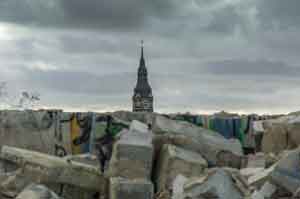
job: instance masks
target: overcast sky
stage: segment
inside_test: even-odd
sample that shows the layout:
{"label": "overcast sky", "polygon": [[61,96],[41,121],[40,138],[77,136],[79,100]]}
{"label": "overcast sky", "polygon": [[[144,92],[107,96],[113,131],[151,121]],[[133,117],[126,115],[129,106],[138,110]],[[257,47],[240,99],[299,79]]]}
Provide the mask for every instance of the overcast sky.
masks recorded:
{"label": "overcast sky", "polygon": [[300,110],[300,0],[121,0],[0,0],[0,81],[8,81],[9,91],[14,94],[26,90],[41,93],[40,107],[62,108],[69,110],[102,111],[113,110],[131,110],[131,99],[136,81],[136,76],[140,53],[140,39],[145,40],[145,56],[155,100],[155,110],[161,112],[191,112],[204,113],[223,110],[240,112],[283,113]]}

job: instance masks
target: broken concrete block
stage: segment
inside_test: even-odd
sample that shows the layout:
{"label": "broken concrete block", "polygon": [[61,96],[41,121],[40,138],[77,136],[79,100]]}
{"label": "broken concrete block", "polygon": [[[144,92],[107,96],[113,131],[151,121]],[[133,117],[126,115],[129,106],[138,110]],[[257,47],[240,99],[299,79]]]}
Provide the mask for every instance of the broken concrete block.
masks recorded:
{"label": "broken concrete block", "polygon": [[153,139],[153,133],[149,130],[147,125],[138,121],[134,120],[130,125],[130,128],[128,132],[126,134],[125,130],[124,132],[120,139],[123,140],[129,140],[138,142],[140,141],[145,142],[149,144],[151,144]]}
{"label": "broken concrete block", "polygon": [[175,178],[174,182],[173,180],[172,193],[172,199],[181,199],[185,196],[183,195],[184,193],[184,185],[188,180],[189,179],[184,176],[180,174]]}
{"label": "broken concrete block", "polygon": [[258,153],[254,155],[248,155],[247,168],[260,168],[258,167],[265,168],[266,166],[266,159],[264,154],[262,153]]}
{"label": "broken concrete block", "polygon": [[254,175],[250,176],[248,179],[248,183],[250,186],[261,187],[264,183],[270,179],[270,176],[275,167],[276,166],[273,166],[271,167],[258,172]]}
{"label": "broken concrete block", "polygon": [[148,134],[149,132],[148,126],[145,124],[135,120],[134,119],[130,125],[130,129],[131,133],[135,133],[140,134],[145,133],[143,134]]}
{"label": "broken concrete block", "polygon": [[86,190],[84,190],[74,186],[66,185],[62,185],[61,190],[61,197],[63,197],[65,199],[92,199],[97,197],[95,196],[98,196],[97,199],[99,199],[99,197],[98,195],[101,194],[96,191]]}
{"label": "broken concrete block", "polygon": [[272,198],[272,196],[276,191],[277,187],[274,185],[268,182],[266,182],[259,191],[256,191],[253,193],[251,198],[254,199],[267,199]]}
{"label": "broken concrete block", "polygon": [[128,178],[132,179],[139,178],[146,178],[150,179],[151,175],[154,150],[152,143],[152,133],[148,130],[146,125],[142,124],[137,124],[140,122],[133,122],[130,129],[128,133],[122,136],[119,141],[116,142],[113,149],[113,152],[109,167],[109,172],[110,176]]}
{"label": "broken concrete block", "polygon": [[[234,161],[234,166],[239,168],[241,164],[241,157],[243,156],[242,147],[239,141],[235,139],[226,139],[218,133],[196,126],[187,122],[171,120],[161,116],[156,116],[154,121],[153,128],[153,132],[159,135],[162,134],[183,135],[190,139],[188,145],[184,144],[179,146],[192,151],[200,153],[208,162],[210,166],[214,166],[218,165],[218,162],[230,163]],[[226,162],[225,159],[228,159],[228,155],[230,160]],[[226,157],[222,154],[226,153]],[[228,165],[221,165],[224,166],[230,166]]]}
{"label": "broken concrete block", "polygon": [[177,147],[173,145],[164,145],[160,153],[155,174],[158,191],[167,190],[171,190],[173,182],[177,175],[181,174],[186,177],[198,177],[202,175],[204,171],[208,166],[207,162],[200,154]]}
{"label": "broken concrete block", "polygon": [[40,153],[12,147],[3,146],[0,155],[0,159],[6,160],[15,164],[22,168],[22,174],[34,182],[40,182],[44,184],[67,184],[76,186],[84,189],[93,190],[99,190],[101,186],[106,186],[107,181],[98,168],[93,166],[84,164],[77,162],[71,162],[61,158]]}
{"label": "broken concrete block", "polygon": [[31,150],[40,151],[40,152],[52,154],[54,150],[55,143],[54,134],[58,127],[58,118],[61,113],[60,111],[55,111],[55,114],[52,114],[53,117],[49,117],[49,112],[54,113],[54,111],[37,111],[27,110],[23,111],[11,110],[4,110],[0,112],[1,121],[0,119],[0,144],[1,146],[5,145],[17,147],[26,149]]}
{"label": "broken concrete block", "polygon": [[258,168],[245,168],[240,170],[240,174],[246,178],[248,179],[250,177],[255,175],[260,172],[262,172],[266,169],[260,167]]}
{"label": "broken concrete block", "polygon": [[184,193],[185,199],[189,198],[196,199],[196,198],[207,199],[215,198],[222,199],[242,199],[243,195],[236,186],[231,176],[228,172],[223,169],[216,169],[213,173],[199,179],[186,183],[185,187],[184,188]]}
{"label": "broken concrete block", "polygon": [[271,178],[272,182],[284,188],[290,192],[295,193],[300,186],[300,148],[298,148],[298,149],[291,151],[284,155],[284,157],[276,164],[274,169],[272,173],[271,174]]}
{"label": "broken concrete block", "polygon": [[2,195],[3,195],[14,198],[15,197],[24,189],[30,184],[32,183],[31,179],[27,178],[22,175],[22,169],[19,169],[13,172],[7,173],[6,174],[6,178],[2,179],[0,183],[0,188]]}
{"label": "broken concrete block", "polygon": [[112,159],[111,159],[109,167],[109,172],[111,176],[115,176],[130,178],[132,179],[137,178],[146,178],[150,179],[151,175],[152,164],[153,148],[151,145],[147,145],[139,144],[128,141],[120,141],[115,144],[113,151]]}
{"label": "broken concrete block", "polygon": [[146,124],[152,124],[153,120],[153,118],[155,115],[155,113],[137,112],[122,111],[118,111],[111,114],[114,116],[112,117],[117,118],[130,123],[134,120],[136,120]]}
{"label": "broken concrete block", "polygon": [[287,124],[288,138],[288,149],[294,149],[300,146],[300,136],[299,132],[300,128],[300,123],[299,121],[300,117],[298,117],[296,121],[293,121]]}
{"label": "broken concrete block", "polygon": [[141,179],[132,180],[121,178],[112,178],[110,179],[109,198],[112,199],[153,199],[154,195],[154,191],[152,183],[149,181]]}
{"label": "broken concrete block", "polygon": [[58,196],[53,192],[46,187],[42,185],[38,185],[32,184],[34,185],[29,185],[26,189],[19,194],[16,199],[62,199]]}
{"label": "broken concrete block", "polygon": [[69,162],[77,162],[82,163],[88,165],[89,165],[100,168],[100,164],[98,159],[97,156],[90,154],[81,154],[77,155],[70,155],[63,158],[65,159]]}
{"label": "broken concrete block", "polygon": [[268,127],[263,135],[262,144],[262,151],[265,153],[278,153],[286,149],[287,149],[288,143],[288,138],[287,134],[288,134],[286,126],[282,124],[272,123],[272,124],[268,126]]}
{"label": "broken concrete block", "polygon": [[233,152],[225,151],[218,151],[216,157],[216,166],[221,167],[225,167],[236,168],[241,169],[239,168],[244,168],[247,163],[247,157],[245,156],[241,156],[231,153]]}

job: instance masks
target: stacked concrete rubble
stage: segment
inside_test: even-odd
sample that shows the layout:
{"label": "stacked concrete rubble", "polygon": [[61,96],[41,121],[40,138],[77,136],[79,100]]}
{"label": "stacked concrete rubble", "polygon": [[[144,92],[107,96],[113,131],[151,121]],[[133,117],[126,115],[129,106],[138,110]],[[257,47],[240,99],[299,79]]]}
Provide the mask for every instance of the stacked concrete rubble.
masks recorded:
{"label": "stacked concrete rubble", "polygon": [[107,180],[100,172],[99,168],[93,165],[80,163],[79,161],[73,161],[69,159],[62,158],[17,148],[5,146],[2,146],[0,158],[7,171],[2,174],[7,176],[0,183],[0,187],[1,193],[7,197],[14,198],[31,183],[42,184],[52,189],[58,194],[65,197],[63,198],[84,199],[88,199],[91,195],[100,194],[106,195],[107,184]]}
{"label": "stacked concrete rubble", "polygon": [[214,169],[209,171],[209,173],[201,178],[195,179],[190,181],[184,185],[184,199],[191,198],[198,198],[209,199],[213,198],[228,199],[241,199],[246,197],[249,195],[247,191],[247,186],[240,177],[234,174],[234,171],[227,170],[222,168]]}
{"label": "stacked concrete rubble", "polygon": [[154,121],[153,130],[156,134],[168,137],[172,142],[181,147],[188,150],[196,152],[202,155],[207,161],[210,166],[229,166],[238,168],[242,167],[243,163],[243,154],[241,145],[238,140],[234,139],[227,140],[222,136],[212,131],[198,127],[192,124],[186,122],[180,121],[174,121],[161,116],[157,116]]}
{"label": "stacked concrete rubble", "polygon": [[171,190],[175,179],[179,174],[186,177],[192,177],[201,176],[205,170],[208,166],[207,162],[200,154],[180,148],[176,146],[167,144],[162,147],[156,166],[155,173],[155,178],[158,191],[167,190]]}
{"label": "stacked concrete rubble", "polygon": [[154,187],[150,179],[151,179],[154,150],[152,142],[153,136],[152,132],[149,130],[147,125],[134,120],[131,124],[129,131],[121,136],[120,140],[115,143],[109,170],[110,177],[109,190],[109,195],[111,199],[120,199],[118,198],[129,199],[133,198],[140,199],[149,199],[153,198],[154,192]]}
{"label": "stacked concrete rubble", "polygon": [[300,136],[299,132],[300,128],[300,117],[299,113],[295,113],[297,114],[293,114],[282,117],[275,120],[270,120],[264,121],[263,125],[265,130],[263,135],[262,144],[262,151],[265,153],[273,153],[278,154],[283,151],[286,150],[291,150],[297,148],[300,144]]}
{"label": "stacked concrete rubble", "polygon": [[[92,155],[84,154],[61,158],[38,152],[12,147],[2,146],[0,156],[0,199],[6,199],[10,198],[21,199],[29,198],[34,199],[91,199],[95,198],[120,199],[150,199],[154,198],[169,199],[210,199],[214,198],[223,199],[238,199],[299,198],[300,194],[300,148],[282,152],[290,147],[279,145],[276,149],[276,144],[279,139],[266,141],[269,135],[265,136],[263,143],[269,143],[271,154],[263,153],[245,156],[242,151],[240,143],[236,140],[228,140],[214,132],[200,128],[185,122],[174,121],[158,115],[144,114],[135,115],[124,112],[118,112],[122,120],[131,121],[130,129],[122,131],[114,145],[112,156],[108,169],[103,175],[100,171],[99,163],[96,157]],[[297,138],[297,122],[293,121],[283,128],[288,132],[293,132],[293,138]],[[265,122],[264,127],[277,130],[283,120],[279,122]],[[294,140],[290,148],[298,146]],[[152,130],[148,129],[148,124],[152,124]],[[137,122],[134,117],[139,120],[145,123]],[[126,119],[126,114],[131,117]]]}
{"label": "stacked concrete rubble", "polygon": [[16,198],[17,199],[60,199],[60,197],[58,196],[53,192],[46,187],[42,185],[40,185],[32,184],[25,188]]}

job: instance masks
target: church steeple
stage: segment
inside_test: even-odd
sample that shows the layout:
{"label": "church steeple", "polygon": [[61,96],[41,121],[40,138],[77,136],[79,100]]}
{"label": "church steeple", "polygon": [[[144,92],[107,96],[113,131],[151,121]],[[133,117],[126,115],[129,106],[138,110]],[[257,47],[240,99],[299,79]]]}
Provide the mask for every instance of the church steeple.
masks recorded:
{"label": "church steeple", "polygon": [[144,60],[144,42],[145,41],[141,40],[141,60]]}
{"label": "church steeple", "polygon": [[143,66],[145,66],[144,51],[144,42],[145,41],[141,40],[141,52],[140,63],[140,67]]}
{"label": "church steeple", "polygon": [[133,111],[136,112],[153,112],[153,101],[152,90],[149,84],[148,79],[148,74],[146,66],[146,64],[144,56],[144,43],[142,39],[141,44],[141,54],[139,66],[138,71],[138,77],[136,86],[134,90],[133,103]]}

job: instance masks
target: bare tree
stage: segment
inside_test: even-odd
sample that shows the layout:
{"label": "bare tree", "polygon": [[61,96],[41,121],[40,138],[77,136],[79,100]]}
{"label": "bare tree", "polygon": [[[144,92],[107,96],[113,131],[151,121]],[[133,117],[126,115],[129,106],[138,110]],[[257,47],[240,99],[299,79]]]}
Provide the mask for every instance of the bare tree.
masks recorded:
{"label": "bare tree", "polygon": [[8,92],[8,86],[7,82],[3,81],[4,82],[0,82],[0,102],[1,108],[6,108],[11,109],[9,108],[18,109],[34,109],[39,101],[40,101],[40,94],[36,92],[32,92],[26,91],[21,92],[21,94],[13,95],[14,94]]}
{"label": "bare tree", "polygon": [[21,94],[21,96],[19,100],[18,107],[22,109],[33,109],[36,105],[39,100],[40,102],[40,95],[39,93],[24,91]]}
{"label": "bare tree", "polygon": [[0,100],[1,108],[8,108],[7,106],[9,101],[7,85],[7,82],[3,81],[1,82],[0,83]]}

